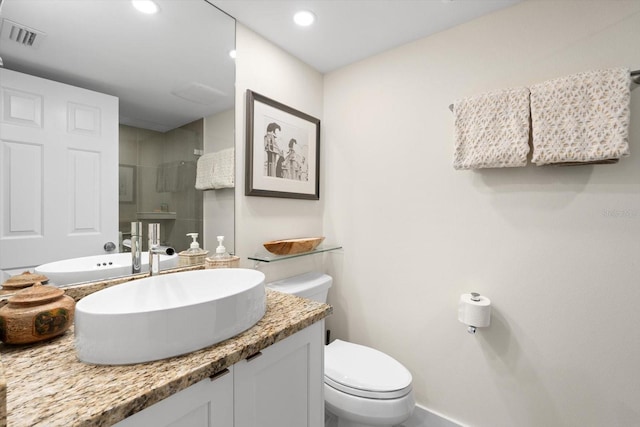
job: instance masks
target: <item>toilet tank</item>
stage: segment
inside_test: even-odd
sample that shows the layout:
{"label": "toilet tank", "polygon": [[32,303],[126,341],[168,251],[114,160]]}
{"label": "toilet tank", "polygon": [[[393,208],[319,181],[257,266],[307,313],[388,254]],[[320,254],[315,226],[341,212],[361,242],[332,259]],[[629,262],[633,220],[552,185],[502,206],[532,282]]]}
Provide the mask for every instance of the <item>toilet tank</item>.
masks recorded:
{"label": "toilet tank", "polygon": [[291,277],[266,284],[266,287],[285,293],[291,294],[321,302],[326,303],[328,291],[332,283],[332,277],[323,273],[315,272],[311,272],[300,275]]}

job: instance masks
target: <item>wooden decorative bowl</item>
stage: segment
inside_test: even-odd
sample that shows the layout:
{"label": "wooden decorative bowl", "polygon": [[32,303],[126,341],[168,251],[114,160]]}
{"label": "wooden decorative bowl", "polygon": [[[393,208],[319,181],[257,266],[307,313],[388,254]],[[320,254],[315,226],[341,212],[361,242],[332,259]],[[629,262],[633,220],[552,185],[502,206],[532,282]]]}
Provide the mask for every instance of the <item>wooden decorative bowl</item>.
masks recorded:
{"label": "wooden decorative bowl", "polygon": [[290,255],[313,251],[324,239],[324,237],[313,237],[309,238],[300,238],[280,240],[271,241],[263,243],[263,246],[271,253],[278,255]]}

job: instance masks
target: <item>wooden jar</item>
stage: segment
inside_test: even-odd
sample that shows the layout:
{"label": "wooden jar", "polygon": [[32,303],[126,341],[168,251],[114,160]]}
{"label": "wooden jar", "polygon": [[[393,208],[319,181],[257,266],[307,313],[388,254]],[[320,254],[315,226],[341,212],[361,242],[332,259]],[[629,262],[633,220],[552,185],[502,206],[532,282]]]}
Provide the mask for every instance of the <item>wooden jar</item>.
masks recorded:
{"label": "wooden jar", "polygon": [[5,289],[13,290],[26,288],[32,286],[38,282],[44,283],[49,280],[46,276],[39,274],[33,273],[26,271],[21,274],[10,278],[2,284],[2,288]]}
{"label": "wooden jar", "polygon": [[9,298],[7,304],[0,309],[0,341],[9,344],[25,344],[49,339],[63,333],[73,324],[75,305],[73,298],[65,295],[63,290],[54,286],[43,285],[39,282],[31,287],[17,292],[13,297]]}

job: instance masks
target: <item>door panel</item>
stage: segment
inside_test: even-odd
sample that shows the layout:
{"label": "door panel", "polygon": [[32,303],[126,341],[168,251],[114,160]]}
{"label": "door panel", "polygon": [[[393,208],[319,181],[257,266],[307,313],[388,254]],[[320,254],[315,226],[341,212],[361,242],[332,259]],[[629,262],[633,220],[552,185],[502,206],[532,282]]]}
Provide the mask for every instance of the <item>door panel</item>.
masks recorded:
{"label": "door panel", "polygon": [[118,99],[111,96],[7,70],[0,68],[0,91],[2,112],[0,118],[0,216],[0,269],[14,269],[33,266],[61,259],[104,253],[103,246],[106,241],[118,242]]}

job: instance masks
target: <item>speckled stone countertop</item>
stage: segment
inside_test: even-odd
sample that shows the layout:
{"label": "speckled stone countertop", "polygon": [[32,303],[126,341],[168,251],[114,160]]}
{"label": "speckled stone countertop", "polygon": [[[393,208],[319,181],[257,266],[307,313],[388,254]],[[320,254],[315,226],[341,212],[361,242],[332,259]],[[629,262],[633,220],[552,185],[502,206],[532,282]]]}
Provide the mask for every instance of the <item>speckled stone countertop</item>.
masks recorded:
{"label": "speckled stone countertop", "polygon": [[22,346],[0,345],[1,358],[0,378],[3,364],[6,383],[6,420],[0,418],[0,422],[12,427],[31,426],[109,426],[155,403],[208,377],[328,316],[333,309],[328,305],[267,289],[267,310],[265,316],[253,327],[237,336],[210,347],[185,355],[148,363],[123,366],[94,366],[77,361],[73,340],[73,329],[67,331],[64,335],[45,343]]}

